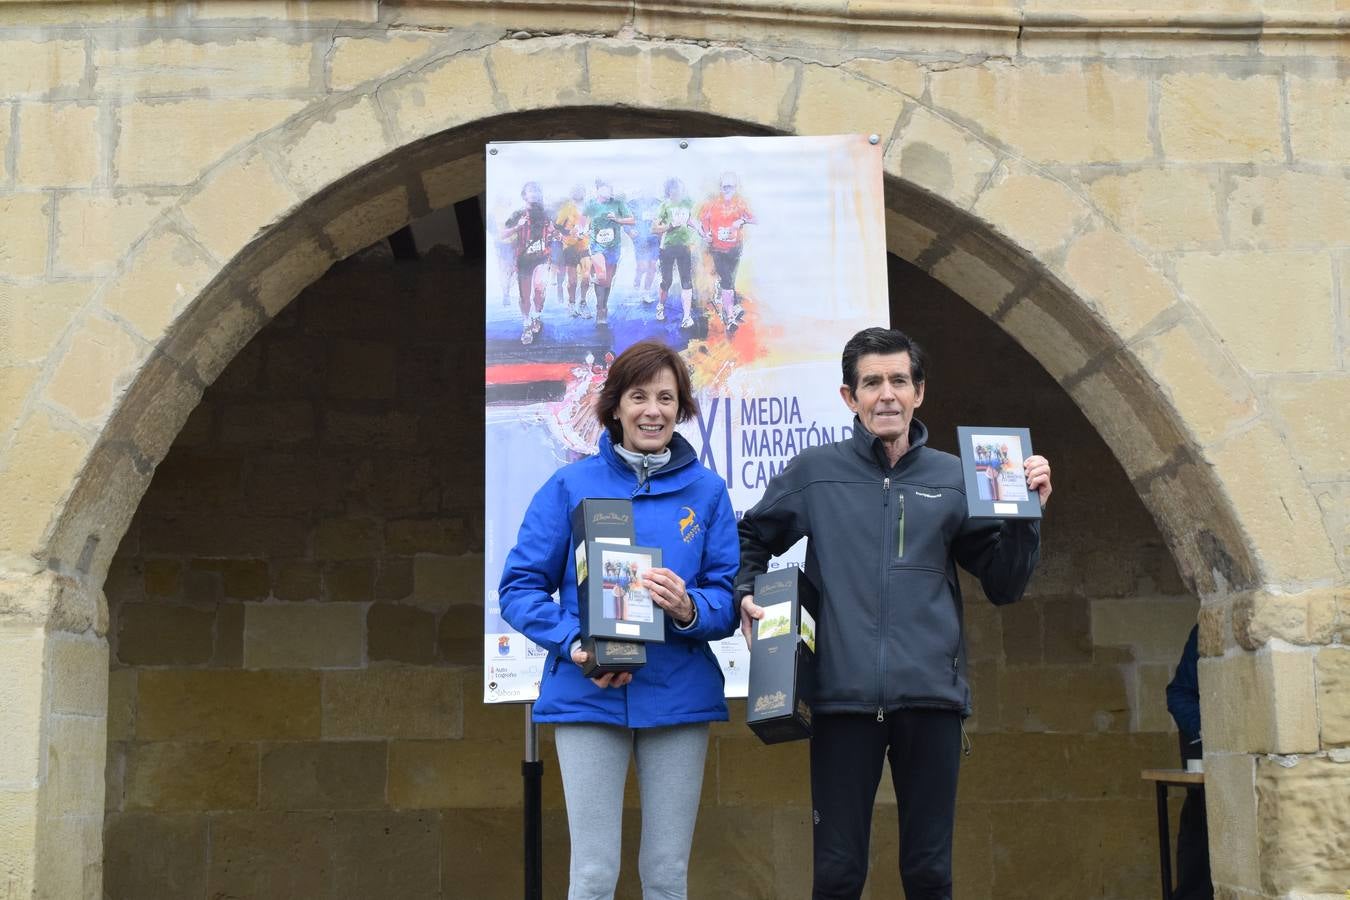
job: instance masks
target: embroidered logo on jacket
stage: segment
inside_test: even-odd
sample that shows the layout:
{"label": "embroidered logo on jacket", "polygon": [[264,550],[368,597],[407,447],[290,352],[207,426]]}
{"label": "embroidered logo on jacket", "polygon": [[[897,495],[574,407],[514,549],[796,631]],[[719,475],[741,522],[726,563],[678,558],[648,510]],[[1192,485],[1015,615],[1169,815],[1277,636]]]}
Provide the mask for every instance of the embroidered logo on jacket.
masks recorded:
{"label": "embroidered logo on jacket", "polygon": [[679,519],[678,524],[682,539],[687,543],[693,540],[693,538],[701,532],[701,525],[697,523],[695,512],[688,506],[680,508],[684,515]]}
{"label": "embroidered logo on jacket", "polygon": [[915,494],[926,498],[935,499],[941,498],[943,496],[941,492],[937,493],[929,493],[916,490]]}

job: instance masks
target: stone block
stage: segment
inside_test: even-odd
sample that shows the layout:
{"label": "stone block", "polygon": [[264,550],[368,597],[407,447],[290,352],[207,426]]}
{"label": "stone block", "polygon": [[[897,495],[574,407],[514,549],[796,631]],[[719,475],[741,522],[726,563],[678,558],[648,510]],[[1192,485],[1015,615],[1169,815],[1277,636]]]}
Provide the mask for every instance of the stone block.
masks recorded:
{"label": "stone block", "polygon": [[400,601],[411,596],[414,585],[413,559],[406,557],[395,557],[385,556],[380,559],[375,584],[375,599],[383,601]]}
{"label": "stone block", "polygon": [[1350,379],[1346,374],[1324,373],[1315,378],[1295,377],[1271,380],[1269,387],[1269,396],[1295,458],[1310,479],[1335,479],[1350,470],[1350,454],[1343,436],[1350,434]]}
{"label": "stone block", "polygon": [[324,519],[316,526],[311,539],[313,558],[320,560],[338,560],[371,557],[379,554],[380,527],[376,520],[363,518]]}
{"label": "stone block", "polygon": [[[84,305],[95,291],[91,282],[63,281],[27,284],[22,286],[0,283],[0,323],[9,339],[0,346],[0,365],[44,362],[59,338],[68,328],[78,309]],[[47,220],[47,200],[39,195],[16,195],[0,200],[0,269],[18,278],[41,275],[45,269]]]}
{"label": "stone block", "polygon": [[412,447],[418,440],[419,418],[411,414],[397,410],[381,412],[368,412],[330,408],[325,415],[323,439],[334,446],[346,446],[359,445],[367,448]]}
{"label": "stone block", "polygon": [[[334,897],[349,900],[395,896],[401,900],[439,900],[443,897],[441,871],[441,814],[434,812],[405,812],[373,811],[337,814],[333,820]],[[489,881],[477,881],[466,878],[464,872],[455,867],[452,881],[447,884],[492,886],[491,891],[501,891],[501,873]],[[455,847],[454,858],[460,859],[464,848]]]}
{"label": "stone block", "polygon": [[246,668],[271,669],[298,668],[343,668],[363,665],[365,649],[365,608],[358,603],[320,603],[246,604],[244,631],[243,661]]}
{"label": "stone block", "polygon": [[97,816],[101,814],[105,795],[104,775],[107,738],[105,719],[97,717],[60,715],[52,714],[47,721],[45,773],[48,796],[44,801],[48,819],[67,816]]}
{"label": "stone block", "polygon": [[242,600],[264,598],[269,595],[270,582],[268,561],[264,559],[193,559],[190,564],[191,571],[202,571],[220,573],[224,597]]}
{"label": "stone block", "polygon": [[259,794],[261,808],[276,810],[305,810],[368,809],[383,806],[385,801],[386,763],[386,743],[382,741],[276,743],[266,747],[261,755],[261,788]]}
{"label": "stone block", "polygon": [[1015,285],[1010,274],[995,268],[979,256],[961,247],[954,247],[932,267],[930,274],[971,305],[988,315],[992,316],[1012,292]]}
{"label": "stone block", "polygon": [[116,401],[123,395],[128,385],[150,352],[149,347],[117,324],[90,316],[80,326],[57,365],[44,393],[45,398],[53,404],[71,413],[74,419],[90,424],[104,421]]}
{"label": "stone block", "polygon": [[1185,294],[1204,313],[1234,356],[1253,372],[1302,372],[1335,369],[1337,362],[1333,334],[1332,269],[1326,256],[1317,253],[1291,252],[1253,252],[1187,255],[1176,262],[1178,277]]}
{"label": "stone block", "polygon": [[294,241],[294,245],[265,267],[250,284],[260,303],[269,316],[276,316],[303,289],[323,275],[334,262],[333,257],[313,239],[305,238]]}
{"label": "stone block", "polygon": [[323,735],[325,739],[396,738],[457,738],[463,735],[463,693],[460,677],[456,672],[435,668],[372,668],[356,671],[323,673]]}
{"label": "stone block", "polygon": [[111,670],[108,675],[107,728],[109,742],[130,741],[135,737],[135,724],[137,681],[137,670],[128,668],[117,668]]}
{"label": "stone block", "polygon": [[1322,748],[1350,746],[1350,647],[1325,647],[1317,653],[1315,666],[1317,694],[1317,711],[1320,721],[1321,744]]}
{"label": "stone block", "polygon": [[0,548],[28,552],[38,548],[54,510],[58,508],[89,449],[84,436],[57,424],[55,420],[41,411],[34,411],[19,427],[12,437],[0,473],[0,529]]}
{"label": "stone block", "polygon": [[193,814],[165,815],[153,813],[115,813],[107,816],[104,832],[104,895],[110,898],[152,897],[157,896],[190,897],[204,896],[206,886],[209,820],[206,816]]}
{"label": "stone block", "polygon": [[1259,838],[1262,885],[1267,893],[1282,896],[1337,896],[1350,881],[1350,764],[1319,756],[1282,760],[1266,758],[1256,760],[1256,831]]}
{"label": "stone block", "polygon": [[124,185],[181,185],[193,182],[214,162],[233,149],[278,125],[304,106],[301,100],[255,98],[245,99],[193,99],[149,100],[122,106],[120,114],[120,129],[115,162],[118,183]]}
{"label": "stone block", "polygon": [[328,371],[327,390],[331,397],[355,400],[389,400],[395,395],[397,363],[396,348],[389,344],[374,341],[334,340],[331,347],[331,364]]}
{"label": "stone block", "polygon": [[1254,654],[1235,651],[1223,657],[1202,658],[1199,668],[1202,707],[1205,715],[1205,743],[1207,751],[1290,754],[1315,752],[1319,745],[1314,676],[1314,653],[1307,651],[1266,650]]}
{"label": "stone block", "polygon": [[497,114],[498,110],[493,100],[493,85],[487,76],[486,53],[473,52],[456,54],[389,82],[379,90],[379,98],[390,114],[405,140],[412,140],[443,131],[461,124]]}
{"label": "stone block", "polygon": [[402,69],[414,60],[426,54],[432,46],[432,38],[428,35],[413,33],[393,33],[382,37],[336,37],[327,58],[328,84],[332,90],[347,90],[367,81],[388,76]]}
{"label": "stone block", "polygon": [[388,803],[394,809],[495,809],[518,806],[518,792],[502,790],[504,786],[519,778],[519,747],[513,742],[500,743],[456,740],[396,740],[389,744]]}
{"label": "stone block", "polygon": [[1137,668],[1137,682],[1134,693],[1135,703],[1135,728],[1143,732],[1168,733],[1175,730],[1175,724],[1166,706],[1166,689],[1175,674],[1175,665],[1142,663]]}
{"label": "stone block", "polygon": [[[999,704],[1002,727],[1006,730],[1088,732],[1125,731],[1130,725],[1130,709],[1121,672],[1113,667],[1081,667],[1047,666],[1009,668],[1002,675],[999,685]],[[1067,695],[1055,686],[1074,683],[1074,691]]]}
{"label": "stone block", "polygon": [[936,242],[937,233],[929,228],[905,215],[887,208],[885,211],[887,247],[888,251],[911,263],[915,261]]}
{"label": "stone block", "polygon": [[1018,301],[1007,313],[1003,321],[1004,327],[1045,369],[1055,379],[1062,382],[1070,375],[1082,371],[1090,358],[1090,353],[1083,343],[1067,330],[1058,317],[1050,311],[1058,305],[1043,290],[1039,296],[1034,293]]}
{"label": "stone block", "polygon": [[281,180],[261,153],[230,162],[211,174],[210,179],[182,206],[182,214],[192,227],[197,239],[221,261],[232,259],[246,245],[261,235],[267,227],[281,221],[295,206],[296,198],[292,189]]}
{"label": "stone block", "polygon": [[166,812],[209,811],[256,808],[259,795],[259,751],[256,744],[220,742],[155,742],[129,744],[126,748],[124,784],[125,810]]}
{"label": "stone block", "polygon": [[1178,299],[1175,287],[1117,231],[1101,229],[1081,236],[1071,244],[1063,265],[1054,268],[1065,277],[1067,284],[1092,306],[1121,338],[1128,341],[1160,314],[1172,307]]}
{"label": "stone block", "polygon": [[920,105],[911,104],[908,109],[908,117],[897,139],[887,148],[884,163],[886,171],[944,198],[959,207],[968,208],[999,161],[999,156],[988,144],[970,131]]}
{"label": "stone block", "polygon": [[343,560],[325,565],[322,598],[331,602],[344,603],[366,603],[372,600],[376,565],[374,560]]}
{"label": "stone block", "polygon": [[105,193],[67,193],[58,199],[53,263],[55,270],[63,274],[80,275],[103,275],[112,271],[134,243],[167,207],[165,199],[132,192]]}
{"label": "stone block", "polygon": [[518,704],[483,703],[484,694],[482,668],[481,663],[473,668],[466,668],[463,672],[463,740],[478,742],[484,741],[499,742],[509,742],[519,738],[524,723],[521,709]]}
{"label": "stone block", "polygon": [[[992,896],[1014,895],[1059,900],[1076,900],[1087,897],[1141,897],[1156,888],[1157,856],[1142,852],[1142,848],[1156,843],[1155,813],[1152,801],[1104,798],[1065,804],[994,804],[990,809],[992,833],[997,836],[994,864]],[[1026,827],[1030,816],[1034,816],[1035,827]],[[1074,860],[1073,866],[1064,866],[1065,858]]]}
{"label": "stone block", "polygon": [[730,48],[704,55],[701,67],[700,88],[708,108],[718,110],[720,114],[737,120],[772,127],[777,126],[790,115],[791,89],[800,67],[789,60],[771,60]]}
{"label": "stone block", "polygon": [[88,187],[101,179],[104,160],[100,140],[96,137],[99,133],[99,107],[78,103],[24,104],[20,107],[18,128],[19,142],[15,171],[16,181],[21,187]]}
{"label": "stone block", "polygon": [[161,336],[170,322],[201,290],[215,273],[215,267],[195,246],[180,235],[165,231],[150,238],[129,261],[124,271],[107,286],[102,297],[103,309],[127,321],[142,336],[153,341]]}
{"label": "stone block", "polygon": [[407,191],[402,185],[354,205],[332,218],[324,228],[324,233],[332,243],[338,256],[345,257],[384,239],[407,224],[411,217]]}
{"label": "stone block", "polygon": [[[458,809],[442,818],[441,879],[443,885],[462,884],[493,885],[502,897],[516,897],[524,894],[522,866],[502,866],[501,859],[517,859],[524,853],[519,809],[484,808],[480,809]],[[568,827],[565,814],[560,810],[544,810],[542,843],[548,849],[542,856],[544,884],[564,885],[568,879]],[[631,872],[635,867],[635,860],[630,858],[622,864]],[[691,866],[697,866],[698,854],[691,855]],[[624,845],[631,850],[633,843]]]}
{"label": "stone block", "polygon": [[43,731],[47,726],[47,704],[43,692],[47,640],[41,627],[25,626],[7,623],[0,630],[0,787],[7,789],[27,789],[38,783],[41,774]]}
{"label": "stone block", "polygon": [[481,663],[483,650],[484,620],[483,607],[460,604],[450,606],[440,617],[437,642],[438,656],[441,661],[468,666]]}
{"label": "stone block", "polygon": [[1088,602],[1078,597],[1049,598],[1041,603],[1043,630],[1044,661],[1048,664],[1082,665],[1093,661],[1093,642]]}
{"label": "stone block", "polygon": [[[15,278],[31,278],[43,276],[47,268],[48,239],[52,202],[47,194],[32,193],[0,196],[0,270]],[[15,288],[7,288],[6,293],[16,292]],[[49,348],[42,344],[41,349],[45,351]]]}
{"label": "stone block", "polygon": [[304,400],[232,403],[221,411],[218,418],[220,439],[222,443],[262,444],[283,444],[305,441],[315,437],[315,411],[312,403]]}
{"label": "stone block", "polygon": [[368,654],[371,661],[381,660],[420,665],[433,663],[436,658],[437,633],[435,616],[432,612],[406,606],[377,603],[370,607],[367,618],[368,642]]}
{"label": "stone block", "polygon": [[40,798],[38,790],[11,790],[0,786],[0,833],[5,837],[0,842],[0,872],[4,873],[7,890],[19,892],[19,896],[31,896],[35,893],[36,857]]}
{"label": "stone block", "polygon": [[1002,643],[1002,658],[1009,665],[1037,665],[1043,662],[1043,648],[1041,607],[1032,601],[1000,608]]}
{"label": "stone block", "polygon": [[417,554],[440,554],[451,556],[463,553],[466,548],[468,524],[461,518],[437,518],[433,519],[396,519],[387,521],[385,527],[385,547],[387,553],[411,556]]}
{"label": "stone block", "polygon": [[1295,160],[1301,162],[1318,162],[1336,165],[1350,164],[1350,145],[1343,139],[1350,129],[1350,93],[1344,76],[1337,78],[1328,77],[1327,73],[1309,74],[1292,73],[1287,74],[1289,99],[1289,129],[1291,144]]}
{"label": "stone block", "polygon": [[11,165],[8,159],[8,148],[10,144],[12,134],[11,115],[12,106],[8,104],[0,104],[0,149],[5,150],[6,159],[0,161],[0,179],[7,183],[12,174]]}
{"label": "stone block", "polygon": [[152,602],[123,604],[118,610],[116,652],[118,662],[124,665],[200,665],[210,662],[213,653],[216,610]]}
{"label": "stone block", "polygon": [[1279,249],[1350,245],[1350,184],[1343,176],[1284,171],[1273,175],[1261,174],[1236,177],[1226,206],[1230,246],[1242,248]]}
{"label": "stone block", "polygon": [[85,63],[85,46],[82,40],[0,40],[0,97],[11,99],[42,97],[57,93],[67,94],[78,89],[84,77]]}
{"label": "stone block", "polygon": [[973,737],[973,754],[963,759],[958,803],[1062,803],[1109,798],[1147,801],[1153,797],[1151,787],[1139,778],[1140,769],[1175,765],[1176,738],[1165,734],[1006,733],[990,732]]}
{"label": "stone block", "polygon": [[995,171],[980,194],[973,209],[976,214],[999,232],[1035,255],[1043,255],[1065,243],[1090,215],[1090,210],[1084,201],[1061,182],[1034,173],[1022,166],[1003,164]]}
{"label": "stone block", "polygon": [[307,196],[324,188],[353,171],[359,169],[393,149],[385,135],[380,112],[370,98],[330,111],[323,118],[313,117],[297,124],[291,135],[277,137],[277,150],[284,154],[284,165],[287,179]]}
{"label": "stone block", "polygon": [[1144,598],[1133,597],[1091,601],[1092,643],[1097,646],[1121,646],[1130,648],[1135,658],[1141,661],[1175,664],[1180,657],[1190,629],[1197,623],[1197,606],[1194,599],[1186,597],[1166,597]]}
{"label": "stone block", "polygon": [[1134,344],[1135,354],[1161,384],[1184,421],[1202,445],[1210,443],[1234,427],[1251,419],[1257,413],[1257,403],[1247,380],[1233,364],[1220,345],[1216,345],[1207,328],[1198,320],[1188,317],[1165,331]]}
{"label": "stone block", "polygon": [[108,645],[102,638],[54,634],[50,637],[47,665],[51,680],[51,712],[104,718],[107,714],[109,661]]}
{"label": "stone block", "polygon": [[734,736],[718,736],[709,749],[709,771],[705,779],[705,794],[711,789],[706,782],[715,781],[716,805],[721,806],[810,805],[808,742],[798,741],[765,745],[746,728]]}
{"label": "stone block", "polygon": [[858,134],[878,134],[883,148],[888,145],[905,103],[905,98],[902,94],[840,70],[816,65],[804,65],[791,130],[801,135]]}
{"label": "stone block", "polygon": [[99,93],[123,97],[181,97],[187,95],[206,95],[214,98],[243,97],[309,90],[313,46],[305,41],[290,43],[271,37],[255,35],[241,40],[204,42],[158,38],[145,42],[96,46],[93,55],[93,67]]}
{"label": "stone block", "polygon": [[[1161,428],[1149,426],[1155,423],[1144,417],[1154,411],[1140,401],[1146,389],[1133,370],[1114,358],[1097,371],[1072,386],[1069,393],[1098,429],[1127,473],[1133,478],[1156,471],[1170,460],[1176,447],[1162,444],[1165,438]],[[1087,572],[1096,587],[1103,587],[1110,574],[1119,576],[1120,559],[1110,569]],[[1133,587],[1117,581],[1110,585],[1113,593]]]}
{"label": "stone block", "polygon": [[440,209],[471,196],[476,196],[485,182],[485,169],[484,156],[480,154],[474,155],[427,169],[421,174],[422,184],[431,208]]}
{"label": "stone block", "polygon": [[320,735],[321,711],[321,673],[309,671],[143,670],[138,675],[136,735],[141,740],[192,740],[201,741],[294,740],[317,739]]}
{"label": "stone block", "polygon": [[1182,72],[1163,76],[1159,81],[1158,124],[1163,150],[1168,158],[1179,161],[1275,162],[1282,159],[1280,92],[1279,78],[1267,75],[1257,75],[1243,78],[1196,72]]}
{"label": "stone block", "polygon": [[205,897],[314,898],[331,896],[333,874],[332,843],[332,814],[323,812],[264,812],[224,812],[210,818],[210,852],[205,863],[207,870]]}
{"label": "stone block", "polygon": [[222,603],[217,608],[214,650],[211,660],[212,667],[237,668],[243,665],[244,632],[246,616],[245,603]]}
{"label": "stone block", "polygon": [[[587,71],[585,49],[582,44],[565,38],[561,40],[554,39],[497,42],[488,50],[487,65],[505,108],[512,111],[554,108],[576,102],[583,93],[582,80]],[[544,72],[550,73],[551,77],[539,77]]]}
{"label": "stone block", "polygon": [[1295,594],[1280,594],[1262,591],[1240,595],[1232,601],[1233,634],[1238,644],[1249,650],[1257,650],[1276,638],[1298,645],[1332,643],[1336,630],[1336,589],[1315,589]]}
{"label": "stone block", "polygon": [[586,47],[586,65],[590,102],[595,104],[660,109],[686,109],[691,107],[690,90],[694,63],[698,57],[692,49],[673,44],[656,44],[649,42],[613,42],[606,44],[595,42]]}
{"label": "stone block", "polygon": [[1033,161],[1066,163],[1119,162],[1145,159],[1155,155],[1149,138],[1149,80],[1114,67],[1089,65],[1057,71],[1044,64],[1005,66],[955,67],[930,75],[930,90],[937,112],[977,125],[996,140],[1011,147],[1019,156]]}
{"label": "stone block", "polygon": [[0,422],[9,423],[17,422],[21,417],[23,406],[40,373],[38,366],[10,366],[0,368]]}
{"label": "stone block", "polygon": [[476,554],[469,554],[461,556],[442,556],[419,552],[414,559],[414,580],[413,603],[424,608],[439,610],[455,605],[480,603],[483,583],[482,557]]}
{"label": "stone block", "polygon": [[375,0],[328,0],[298,4],[291,0],[204,0],[192,10],[192,18],[197,21],[212,22],[224,19],[255,20],[270,20],[274,23],[307,23],[338,22],[371,24],[378,20],[378,6]]}
{"label": "stone block", "polygon": [[1209,173],[1198,169],[1152,168],[1107,175],[1092,181],[1088,187],[1093,200],[1106,218],[1122,231],[1159,250],[1169,250],[1219,246],[1224,240],[1217,203],[1220,194]]}
{"label": "stone block", "polygon": [[[1284,463],[1269,466],[1257,477],[1225,479],[1225,486],[1238,517],[1244,524],[1254,546],[1261,548],[1266,577],[1273,581],[1310,579],[1335,570],[1335,558],[1318,508],[1295,466]],[[1247,471],[1255,458],[1273,461],[1283,454],[1279,436],[1265,424],[1259,424],[1215,446],[1210,452],[1210,461],[1221,474]]]}

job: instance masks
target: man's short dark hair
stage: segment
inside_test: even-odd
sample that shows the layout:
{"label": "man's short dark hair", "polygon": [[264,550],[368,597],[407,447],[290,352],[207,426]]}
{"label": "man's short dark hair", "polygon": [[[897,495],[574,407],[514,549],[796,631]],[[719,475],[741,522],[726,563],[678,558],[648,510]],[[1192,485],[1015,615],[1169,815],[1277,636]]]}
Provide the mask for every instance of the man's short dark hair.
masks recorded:
{"label": "man's short dark hair", "polygon": [[925,382],[925,354],[916,342],[899,330],[873,327],[858,332],[846,343],[842,357],[843,383],[847,385],[852,393],[856,393],[858,381],[858,363],[863,356],[871,354],[887,355],[905,352],[910,355],[912,380],[916,384]]}

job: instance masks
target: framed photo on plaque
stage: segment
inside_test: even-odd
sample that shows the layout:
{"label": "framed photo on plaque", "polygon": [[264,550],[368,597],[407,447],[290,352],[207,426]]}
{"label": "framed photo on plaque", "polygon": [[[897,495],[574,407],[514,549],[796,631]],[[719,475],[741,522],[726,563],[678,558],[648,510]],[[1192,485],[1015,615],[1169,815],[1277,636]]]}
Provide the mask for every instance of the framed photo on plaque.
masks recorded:
{"label": "framed photo on plaque", "polygon": [[[644,578],[649,569],[662,565],[660,548],[618,545],[593,540],[586,543],[585,578],[579,598],[582,639],[601,638],[629,642],[665,642],[665,612],[654,600]],[[578,564],[579,582],[582,566]]]}
{"label": "framed photo on plaque", "polygon": [[969,516],[976,519],[1040,519],[1042,512],[1038,493],[1027,488],[1024,460],[1033,454],[1029,429],[986,426],[959,426],[957,430]]}

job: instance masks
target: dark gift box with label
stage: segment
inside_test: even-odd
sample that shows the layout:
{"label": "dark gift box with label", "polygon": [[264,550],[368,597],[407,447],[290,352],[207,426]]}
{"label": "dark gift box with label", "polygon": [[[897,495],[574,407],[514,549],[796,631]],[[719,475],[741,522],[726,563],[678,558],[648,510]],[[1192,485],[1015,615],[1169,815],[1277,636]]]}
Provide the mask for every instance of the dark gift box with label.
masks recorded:
{"label": "dark gift box with label", "polygon": [[769,744],[808,738],[812,735],[812,694],[814,682],[815,624],[813,613],[818,607],[815,589],[799,568],[787,568],[755,577],[754,602],[765,609],[765,617],[755,623],[750,655],[749,683],[747,699],[747,724],[764,743]]}
{"label": "dark gift box with label", "polygon": [[641,582],[640,573],[660,563],[660,549],[634,547],[635,537],[632,503],[628,499],[588,498],[578,503],[572,514],[572,543],[576,567],[578,608],[582,632],[582,648],[590,656],[582,673],[592,678],[608,673],[631,672],[646,664],[645,640],[664,640],[664,613],[652,600]]}

